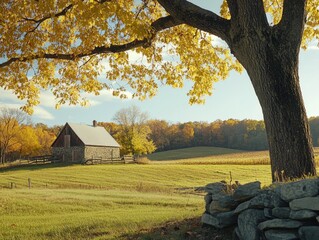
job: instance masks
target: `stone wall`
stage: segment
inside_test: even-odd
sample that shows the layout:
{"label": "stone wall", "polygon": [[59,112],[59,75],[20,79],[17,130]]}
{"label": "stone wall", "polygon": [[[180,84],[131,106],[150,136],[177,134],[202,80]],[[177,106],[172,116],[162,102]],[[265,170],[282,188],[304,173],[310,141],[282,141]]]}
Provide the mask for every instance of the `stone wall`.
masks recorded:
{"label": "stone wall", "polygon": [[52,154],[59,159],[60,159],[65,162],[81,162],[85,159],[84,154],[84,148],[82,147],[72,147],[68,148],[60,147],[53,147],[52,150]]}
{"label": "stone wall", "polygon": [[205,197],[206,208],[202,218],[203,223],[219,228],[234,226],[233,239],[246,240],[291,240],[295,239],[308,240],[319,240],[319,179],[307,179],[274,186],[264,189],[260,189],[260,182],[254,182],[242,185],[238,183],[231,185],[226,184],[226,182],[219,182],[206,185],[205,190],[207,194]]}
{"label": "stone wall", "polygon": [[68,148],[60,147],[56,147],[52,148],[52,154],[65,162],[83,162],[88,159],[97,158],[108,159],[112,159],[110,158],[116,159],[120,158],[120,148],[112,147],[104,147],[90,146],[87,146],[83,147],[72,147]]}
{"label": "stone wall", "polygon": [[112,147],[104,147],[90,146],[86,146],[85,149],[85,158],[88,159],[96,158],[109,159],[113,158],[114,159],[120,158],[120,148]]}

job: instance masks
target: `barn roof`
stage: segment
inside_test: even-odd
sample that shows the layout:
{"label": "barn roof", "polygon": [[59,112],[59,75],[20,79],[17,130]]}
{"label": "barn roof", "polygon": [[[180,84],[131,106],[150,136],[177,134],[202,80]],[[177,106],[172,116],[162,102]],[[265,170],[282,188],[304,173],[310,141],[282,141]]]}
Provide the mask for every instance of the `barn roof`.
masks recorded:
{"label": "barn roof", "polygon": [[104,127],[88,125],[71,123],[67,123],[71,128],[74,132],[81,140],[85,145],[98,146],[121,147],[120,146],[112,136],[106,131]]}

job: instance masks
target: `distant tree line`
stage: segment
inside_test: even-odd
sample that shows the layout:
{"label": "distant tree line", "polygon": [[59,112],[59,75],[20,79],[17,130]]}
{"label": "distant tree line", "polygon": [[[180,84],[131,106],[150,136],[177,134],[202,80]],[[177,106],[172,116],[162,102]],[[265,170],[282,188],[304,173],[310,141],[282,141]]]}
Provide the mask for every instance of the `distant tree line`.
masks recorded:
{"label": "distant tree line", "polygon": [[[227,120],[217,120],[211,123],[203,122],[170,123],[164,120],[149,120],[143,124],[151,130],[148,135],[148,139],[152,141],[156,147],[156,151],[163,151],[181,148],[200,146],[211,146],[238,149],[247,150],[268,150],[268,145],[264,122],[260,120],[251,120],[247,119],[243,120],[229,119]],[[315,147],[319,146],[318,142],[319,138],[319,117],[313,117],[309,119],[313,143]],[[99,125],[104,126],[117,141],[122,142],[117,136],[120,136],[121,128],[119,124],[112,122],[100,122]]]}
{"label": "distant tree line", "polygon": [[[203,122],[170,123],[164,120],[149,120],[147,114],[142,112],[135,106],[129,108],[123,109],[116,113],[113,119],[115,122],[99,122],[98,124],[106,129],[121,145],[121,153],[139,155],[153,152],[154,151],[163,151],[175,149],[199,146],[211,146],[237,149],[248,150],[267,150],[268,146],[264,122],[255,120],[239,120],[233,119],[223,120],[217,120],[211,123]],[[51,145],[63,126],[56,126],[50,127],[42,123],[32,124],[27,115],[19,110],[15,109],[0,108],[0,164],[23,157],[51,154]],[[313,144],[315,147],[319,147],[319,117],[311,117],[309,120]]]}

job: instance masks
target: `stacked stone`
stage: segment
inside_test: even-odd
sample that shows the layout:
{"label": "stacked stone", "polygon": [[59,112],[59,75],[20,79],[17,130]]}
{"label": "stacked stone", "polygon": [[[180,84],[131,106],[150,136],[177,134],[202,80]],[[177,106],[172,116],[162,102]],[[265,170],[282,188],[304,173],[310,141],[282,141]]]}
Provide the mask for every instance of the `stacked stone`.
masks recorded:
{"label": "stacked stone", "polygon": [[319,179],[308,179],[279,185],[273,188],[265,189],[262,190],[258,181],[242,185],[230,186],[224,182],[220,182],[208,184],[205,188],[207,195],[205,196],[206,210],[202,217],[202,222],[217,228],[223,228],[231,226],[235,226],[234,235],[234,239],[245,240],[257,240],[261,239],[270,240],[292,240],[296,239],[307,240],[319,240]]}

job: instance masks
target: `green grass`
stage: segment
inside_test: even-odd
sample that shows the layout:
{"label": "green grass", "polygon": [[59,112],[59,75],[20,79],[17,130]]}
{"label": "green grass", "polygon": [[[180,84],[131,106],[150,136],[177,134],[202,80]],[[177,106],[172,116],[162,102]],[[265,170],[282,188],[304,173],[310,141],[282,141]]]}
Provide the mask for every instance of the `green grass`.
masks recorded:
{"label": "green grass", "polygon": [[243,152],[242,150],[229,149],[225,148],[211,147],[194,147],[190,148],[187,148],[172,150],[162,152],[158,152],[148,155],[147,156],[148,159],[153,160],[175,160],[182,159],[199,158],[218,155],[223,155],[227,154]]}
{"label": "green grass", "polygon": [[[74,165],[42,165],[0,170],[0,223],[2,227],[0,234],[0,239],[125,239],[144,229],[150,229],[172,221],[181,221],[187,218],[199,217],[203,211],[204,207],[203,195],[186,189],[205,185],[210,182],[225,180],[229,182],[229,172],[232,171],[233,181],[238,180],[243,183],[256,180],[256,176],[265,184],[270,184],[270,166],[209,165],[205,166],[170,163],[172,164],[122,165],[96,165],[92,166]],[[31,178],[32,188],[28,189],[28,178]],[[11,181],[16,185],[15,189],[9,189]]]}
{"label": "green grass", "polygon": [[91,165],[87,166],[79,165],[54,165],[45,165],[33,166],[15,169],[0,170],[0,188],[6,188],[10,187],[10,183],[14,182],[16,188],[27,188],[29,177],[33,188],[62,189],[83,189],[139,191],[144,192],[170,192],[175,188],[203,186],[209,182],[225,180],[229,179],[229,172],[232,172],[233,179],[238,180],[243,183],[257,179],[266,184],[270,183],[270,166],[266,165],[253,165],[249,166],[235,165],[214,165],[210,164],[205,166],[193,164],[181,164],[174,162],[170,162],[170,164],[153,164],[139,165],[135,164],[119,165]]}
{"label": "green grass", "polygon": [[[0,239],[131,239],[135,239],[136,233],[147,232],[141,239],[155,239],[154,233],[148,233],[149,229],[160,228],[170,222],[182,221],[187,218],[198,218],[204,210],[204,204],[203,195],[193,191],[192,189],[209,183],[223,180],[230,181],[229,175],[231,171],[233,181],[237,180],[242,183],[258,180],[264,185],[271,184],[270,166],[266,164],[260,165],[242,165],[246,163],[262,162],[259,159],[268,159],[267,152],[235,152],[231,149],[229,154],[222,150],[209,153],[209,149],[203,148],[206,155],[205,157],[198,157],[191,153],[192,158],[188,159],[164,161],[153,161],[149,164],[107,165],[95,165],[91,166],[58,164],[21,167],[0,169],[0,222],[1,226]],[[179,238],[175,232],[171,239],[185,239],[183,234]],[[28,178],[31,178],[32,188],[28,188]],[[156,238],[157,239],[169,239],[167,235]],[[10,190],[11,183],[16,187]],[[194,149],[189,150],[194,153]]]}
{"label": "green grass", "polygon": [[0,239],[119,239],[125,234],[132,234],[142,228],[150,228],[155,225],[164,223],[169,220],[180,220],[198,215],[200,214],[202,210],[199,203],[201,199],[197,196],[176,195],[169,195],[119,191],[81,190],[62,189],[58,190],[32,189],[19,189],[17,190],[3,190],[0,199],[1,204],[0,213],[1,216],[0,221],[1,226]]}

